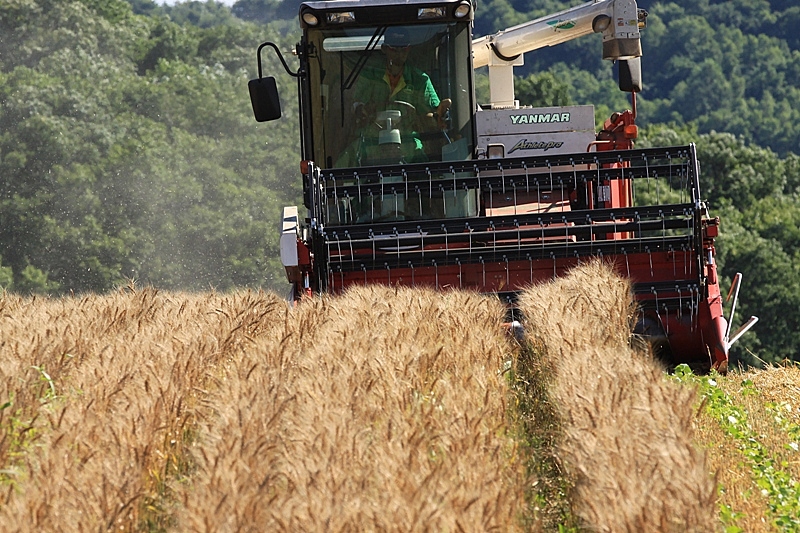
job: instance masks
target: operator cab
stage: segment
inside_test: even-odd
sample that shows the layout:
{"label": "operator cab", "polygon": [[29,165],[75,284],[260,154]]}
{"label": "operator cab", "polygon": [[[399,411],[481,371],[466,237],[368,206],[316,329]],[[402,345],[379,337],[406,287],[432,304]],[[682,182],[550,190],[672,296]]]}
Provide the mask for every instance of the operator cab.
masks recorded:
{"label": "operator cab", "polygon": [[474,148],[474,108],[472,88],[471,33],[469,17],[456,21],[443,7],[454,2],[438,3],[436,8],[420,3],[409,11],[408,6],[387,5],[382,19],[390,19],[393,23],[364,24],[375,17],[374,5],[369,17],[350,2],[352,10],[342,3],[319,2],[303,4],[300,13],[305,35],[308,100],[304,110],[310,140],[310,158],[322,169],[417,163],[469,158]]}
{"label": "operator cab", "polygon": [[[321,169],[341,169],[470,159],[475,149],[474,100],[471,43],[472,4],[467,0],[407,0],[401,4],[379,1],[337,0],[301,3],[299,16],[304,38],[295,48],[301,66],[297,73],[288,72],[299,79],[299,87],[303,158]],[[273,120],[280,117],[280,104],[274,79],[262,77],[259,47],[259,78],[249,84],[257,121]]]}

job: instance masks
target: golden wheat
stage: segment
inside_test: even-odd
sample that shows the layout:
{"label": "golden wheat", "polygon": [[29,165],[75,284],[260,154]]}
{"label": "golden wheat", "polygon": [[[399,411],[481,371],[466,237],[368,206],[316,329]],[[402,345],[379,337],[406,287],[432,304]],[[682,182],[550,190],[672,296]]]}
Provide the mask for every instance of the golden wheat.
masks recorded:
{"label": "golden wheat", "polygon": [[0,528],[4,531],[65,531],[136,530],[159,516],[167,480],[178,473],[185,437],[191,426],[191,405],[204,376],[217,360],[228,355],[238,336],[235,329],[218,315],[236,315],[240,310],[277,303],[273,296],[247,294],[236,297],[163,295],[152,289],[136,293],[56,299],[22,298],[6,295],[0,298],[0,327],[4,338],[0,344],[2,398],[10,404],[2,412],[2,460],[5,496],[0,507]]}
{"label": "golden wheat", "polygon": [[499,371],[511,351],[499,325],[503,312],[498,302],[474,294],[366,288],[335,298],[324,298],[303,304],[289,313],[280,334],[263,337],[228,365],[207,405],[208,415],[196,451],[198,470],[194,484],[183,492],[179,529],[195,531],[276,530],[334,531],[407,531],[420,530],[505,531],[515,529],[522,502],[522,478],[514,440],[507,427],[508,386]]}
{"label": "golden wheat", "polygon": [[9,531],[173,530],[178,531],[283,530],[513,530],[518,527],[525,480],[507,410],[511,390],[500,370],[513,351],[500,326],[503,310],[497,300],[472,294],[374,288],[354,291],[343,297],[314,299],[294,310],[268,294],[202,295],[165,294],[152,290],[79,298],[49,299],[3,296],[0,300],[3,400],[12,404],[2,411],[2,461],[5,498],[0,504],[0,530]]}
{"label": "golden wheat", "polygon": [[572,510],[585,527],[594,531],[624,532],[709,531],[714,530],[716,486],[706,467],[705,456],[692,445],[692,392],[664,381],[662,369],[648,356],[634,351],[629,346],[632,306],[630,285],[598,260],[574,269],[570,274],[551,283],[530,288],[521,297],[520,306],[526,317],[526,328],[552,381],[548,388],[561,422],[559,454],[573,484]]}
{"label": "golden wheat", "polygon": [[[702,454],[691,445],[692,393],[665,382],[660,367],[628,346],[632,308],[629,286],[597,262],[553,283],[531,288],[520,299],[534,351],[521,356],[500,325],[506,309],[494,298],[466,292],[376,287],[355,289],[342,296],[313,298],[294,308],[273,295],[259,292],[189,295],[128,288],[111,295],[57,299],[0,295],[0,488],[0,528],[4,531],[415,531],[538,531],[557,523],[533,496],[551,481],[532,479],[539,458],[532,443],[552,437],[558,465],[563,465],[572,484],[569,506],[583,528],[599,531],[711,531],[714,527],[715,486]],[[520,403],[550,402],[521,420]]]}

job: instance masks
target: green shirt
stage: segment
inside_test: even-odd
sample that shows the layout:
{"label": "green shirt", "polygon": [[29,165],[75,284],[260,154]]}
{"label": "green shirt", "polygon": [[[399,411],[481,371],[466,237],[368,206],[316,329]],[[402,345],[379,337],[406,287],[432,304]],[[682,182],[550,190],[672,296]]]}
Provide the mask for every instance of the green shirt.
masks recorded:
{"label": "green shirt", "polygon": [[[428,75],[418,69],[405,65],[402,75],[393,91],[390,86],[387,70],[371,69],[363,71],[355,86],[354,104],[372,104],[377,111],[384,110],[388,104],[397,101],[402,101],[415,106],[417,114],[422,115],[435,111],[440,102]],[[337,158],[336,167],[355,166],[362,164],[377,164],[384,150],[378,145],[377,129],[373,134],[357,138]],[[401,150],[405,162],[422,162],[427,160],[418,132],[403,130],[401,134]]]}
{"label": "green shirt", "polygon": [[428,75],[418,69],[405,65],[403,73],[393,93],[390,87],[387,71],[364,71],[355,89],[354,101],[360,103],[375,103],[379,109],[388,103],[396,101],[404,101],[414,106],[418,112],[423,114],[434,111],[438,107],[440,100],[435,91]]}

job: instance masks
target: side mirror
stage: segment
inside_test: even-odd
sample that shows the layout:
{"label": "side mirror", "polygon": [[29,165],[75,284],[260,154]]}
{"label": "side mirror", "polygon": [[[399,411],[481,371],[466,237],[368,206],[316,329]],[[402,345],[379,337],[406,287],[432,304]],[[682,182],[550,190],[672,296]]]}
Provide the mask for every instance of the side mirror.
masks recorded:
{"label": "side mirror", "polygon": [[641,92],[642,86],[641,57],[631,59],[618,61],[619,75],[619,87],[621,91],[634,93]]}
{"label": "side mirror", "polygon": [[256,78],[249,81],[248,85],[252,106],[256,121],[261,122],[269,121],[277,119],[281,117],[281,111],[279,95],[276,83],[273,77]]}

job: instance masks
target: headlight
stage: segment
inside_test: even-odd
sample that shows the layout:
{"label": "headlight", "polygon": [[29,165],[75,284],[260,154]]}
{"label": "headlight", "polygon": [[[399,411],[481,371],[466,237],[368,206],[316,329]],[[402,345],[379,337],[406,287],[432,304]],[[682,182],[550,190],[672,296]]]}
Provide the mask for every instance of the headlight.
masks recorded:
{"label": "headlight", "polygon": [[592,28],[595,33],[602,33],[607,30],[611,23],[611,18],[607,15],[603,14],[597,16],[592,22]]}
{"label": "headlight", "polygon": [[457,18],[464,18],[470,13],[471,7],[470,3],[466,2],[461,2],[456,8],[453,15]]}
{"label": "headlight", "polygon": [[315,13],[309,11],[305,11],[301,16],[302,20],[309,26],[315,26],[319,24],[319,20]]}

